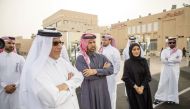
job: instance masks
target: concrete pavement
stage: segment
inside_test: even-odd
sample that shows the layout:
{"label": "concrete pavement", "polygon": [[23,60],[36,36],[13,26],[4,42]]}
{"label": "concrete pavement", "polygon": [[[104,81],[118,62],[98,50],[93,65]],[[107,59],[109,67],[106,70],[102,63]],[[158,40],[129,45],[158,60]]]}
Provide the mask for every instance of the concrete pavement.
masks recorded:
{"label": "concrete pavement", "polygon": [[[181,63],[180,65],[181,69],[179,81],[179,96],[180,104],[176,105],[168,105],[167,103],[163,103],[158,105],[153,105],[154,107],[154,109],[189,109],[190,105],[189,103],[190,101],[190,67],[188,66],[189,60],[189,58],[183,58]],[[152,77],[152,81],[150,83],[151,90],[152,96],[152,100],[154,100],[154,97],[155,93],[157,90],[160,74],[161,64],[159,57],[157,57],[153,56],[155,57],[150,57],[150,69]],[[127,97],[126,97],[124,92],[125,88],[124,83],[121,81],[120,80],[121,77],[123,72],[122,71],[123,65],[121,65],[121,71],[119,72],[118,81],[117,98],[117,109],[129,109],[128,100],[127,102]],[[123,64],[123,63],[124,62],[120,63]]]}
{"label": "concrete pavement", "polygon": [[[181,71],[179,82],[179,102],[181,103],[173,105],[168,105],[167,103],[163,103],[159,105],[153,105],[154,109],[189,109],[190,105],[190,87],[189,89],[190,85],[190,71],[189,73]],[[124,83],[122,83],[118,85],[117,94],[117,109],[130,109],[129,106],[127,97],[125,96],[124,89],[125,88]],[[154,100],[154,96],[156,91],[157,91],[159,77],[160,75],[158,74],[156,74],[152,76],[152,81],[150,83],[151,92],[152,96],[152,100]]]}

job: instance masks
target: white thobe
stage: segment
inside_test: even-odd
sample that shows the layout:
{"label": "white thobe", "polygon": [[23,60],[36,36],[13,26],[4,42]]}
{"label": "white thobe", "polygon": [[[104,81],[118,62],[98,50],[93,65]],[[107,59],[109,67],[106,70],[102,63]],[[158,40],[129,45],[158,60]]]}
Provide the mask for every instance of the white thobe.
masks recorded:
{"label": "white thobe", "polygon": [[[48,58],[48,59],[40,74],[36,77],[36,82],[37,88],[35,89],[37,98],[39,98],[41,105],[43,109],[66,109],[64,108],[71,109],[79,109],[78,101],[77,98],[76,94],[75,89],[80,86],[83,80],[83,78],[82,73],[81,73],[68,62],[62,58],[60,58],[57,60],[51,59],[53,58]],[[59,91],[59,89],[55,86],[62,84],[62,83],[66,83],[68,85],[69,89],[68,91]],[[68,79],[68,73],[71,72],[75,75],[70,79],[69,81]]]}
{"label": "white thobe", "polygon": [[[182,51],[179,49],[177,49],[177,51],[175,53],[171,54],[172,51],[173,50],[168,47],[162,51],[161,54],[161,60],[163,64],[161,70],[160,79],[158,87],[158,89],[155,95],[155,99],[161,100],[164,101],[172,101],[178,104],[179,103],[178,90],[178,83],[180,72],[180,67],[179,65],[181,61],[182,57]],[[169,59],[166,59],[167,58]]]}
{"label": "white thobe", "polygon": [[120,56],[120,52],[115,48],[110,45],[106,46],[108,47],[103,47],[103,49],[102,54],[106,56],[111,62],[113,64],[114,72],[112,75],[108,76],[106,76],[108,85],[108,89],[109,91],[110,97],[112,108],[112,109],[116,109],[116,105],[117,91],[117,83],[116,85],[117,79],[117,75],[120,69],[120,63],[121,59]]}
{"label": "white thobe", "polygon": [[[0,88],[0,109],[19,109],[19,99],[18,101],[19,95],[19,84],[21,73],[25,60],[23,57],[13,52],[9,53],[8,53],[4,51],[1,53],[0,54],[0,83],[1,81]],[[16,90],[11,94],[7,94],[4,89],[8,84],[15,84],[16,86]]]}

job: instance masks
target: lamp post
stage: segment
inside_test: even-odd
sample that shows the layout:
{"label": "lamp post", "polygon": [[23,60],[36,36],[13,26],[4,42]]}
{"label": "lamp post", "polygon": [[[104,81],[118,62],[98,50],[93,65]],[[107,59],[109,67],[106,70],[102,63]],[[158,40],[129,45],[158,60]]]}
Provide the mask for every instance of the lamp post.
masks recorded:
{"label": "lamp post", "polygon": [[187,56],[189,60],[188,66],[190,67],[190,37],[188,37],[187,40],[187,49],[188,55]]}
{"label": "lamp post", "polygon": [[78,47],[78,43],[77,40],[75,40],[74,47],[75,58],[75,62],[76,62],[77,52]]}

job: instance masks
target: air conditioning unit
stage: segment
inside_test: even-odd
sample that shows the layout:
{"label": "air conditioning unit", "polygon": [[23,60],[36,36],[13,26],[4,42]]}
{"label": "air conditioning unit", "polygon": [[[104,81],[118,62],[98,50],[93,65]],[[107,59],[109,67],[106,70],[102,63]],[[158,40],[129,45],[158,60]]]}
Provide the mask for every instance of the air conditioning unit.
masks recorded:
{"label": "air conditioning unit", "polygon": [[163,12],[166,12],[166,9],[164,9]]}
{"label": "air conditioning unit", "polygon": [[172,5],[172,8],[170,9],[176,9],[177,7],[177,5]]}

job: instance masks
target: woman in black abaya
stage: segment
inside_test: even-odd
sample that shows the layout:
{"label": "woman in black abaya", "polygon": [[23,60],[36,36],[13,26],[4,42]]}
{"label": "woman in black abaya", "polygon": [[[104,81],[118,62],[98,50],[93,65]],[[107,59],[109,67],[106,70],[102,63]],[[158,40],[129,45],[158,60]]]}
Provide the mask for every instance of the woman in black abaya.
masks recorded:
{"label": "woman in black abaya", "polygon": [[140,57],[141,55],[141,50],[139,44],[135,43],[131,45],[130,44],[129,51],[130,59],[126,60],[124,64],[124,71],[122,79],[125,83],[126,88],[129,102],[130,106],[130,109],[153,109],[152,104],[151,93],[149,85],[150,80],[151,82],[151,77],[148,64],[145,58]]}

